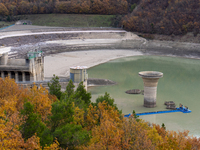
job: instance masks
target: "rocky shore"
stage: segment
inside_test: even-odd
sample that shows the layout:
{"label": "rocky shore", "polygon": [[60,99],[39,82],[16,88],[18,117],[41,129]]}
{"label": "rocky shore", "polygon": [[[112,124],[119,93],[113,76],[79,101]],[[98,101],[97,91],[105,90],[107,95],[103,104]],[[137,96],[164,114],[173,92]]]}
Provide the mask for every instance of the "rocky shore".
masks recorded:
{"label": "rocky shore", "polygon": [[10,27],[13,29],[8,29],[0,32],[0,46],[11,47],[12,56],[11,54],[10,57],[21,58],[29,51],[39,47],[46,55],[58,53],[63,52],[75,51],[86,50],[90,50],[107,49],[111,50],[124,49],[133,49],[141,52],[145,54],[158,55],[167,55],[184,57],[195,58],[200,58],[200,44],[195,42],[200,42],[200,36],[195,37],[190,33],[184,36],[175,36],[153,35],[155,40],[148,40],[144,38],[140,37],[133,33],[127,32],[121,29],[117,29],[97,28],[89,29],[85,28],[81,29],[74,28],[57,28],[53,27],[51,28],[47,27],[33,26],[23,26],[17,25]]}

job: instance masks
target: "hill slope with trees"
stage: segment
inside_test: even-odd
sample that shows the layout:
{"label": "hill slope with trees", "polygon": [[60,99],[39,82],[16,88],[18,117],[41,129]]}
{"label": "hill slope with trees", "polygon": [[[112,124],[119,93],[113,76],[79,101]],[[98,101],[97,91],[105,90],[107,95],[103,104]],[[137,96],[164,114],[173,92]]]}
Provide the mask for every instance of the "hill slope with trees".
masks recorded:
{"label": "hill slope with trees", "polygon": [[144,33],[160,34],[169,35],[182,35],[187,33],[188,32],[193,32],[194,36],[195,36],[199,33],[200,23],[200,4],[198,0],[161,0],[163,1],[157,0],[140,0],[140,2],[138,6],[134,9],[132,13],[128,15],[123,18],[123,24],[125,29],[130,31],[134,31]]}
{"label": "hill slope with trees", "polygon": [[188,32],[192,32],[195,37],[198,34],[200,29],[200,4],[198,0],[162,0],[164,1],[156,0],[81,0],[40,0],[42,1],[34,0],[2,0],[0,4],[0,17],[3,21],[8,20],[8,21],[17,19],[16,15],[33,14],[49,14],[53,13],[58,14],[90,14],[113,15],[122,15],[121,23],[118,24],[119,27],[123,26],[125,30],[143,33],[153,34],[172,35],[183,35]]}

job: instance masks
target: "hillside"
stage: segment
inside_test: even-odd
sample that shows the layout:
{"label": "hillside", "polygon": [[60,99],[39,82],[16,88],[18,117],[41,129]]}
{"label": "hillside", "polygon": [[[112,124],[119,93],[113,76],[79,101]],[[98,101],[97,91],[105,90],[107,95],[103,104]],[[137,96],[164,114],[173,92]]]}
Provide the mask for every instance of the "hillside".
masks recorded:
{"label": "hillside", "polygon": [[26,15],[20,16],[20,19],[27,20],[31,20],[33,24],[33,25],[46,26],[65,27],[111,27],[115,26],[117,20],[115,15],[95,15],[73,14],[37,14],[33,15]]}
{"label": "hillside", "polygon": [[[76,0],[72,1],[50,1],[46,2],[42,0],[39,4],[35,1],[20,1],[15,2],[4,0],[0,5],[0,28],[7,26],[18,20],[30,20],[34,23],[32,25],[66,27],[123,27],[125,30],[133,32],[147,39],[151,39],[172,41],[196,43],[200,43],[200,38],[199,34],[200,28],[200,3],[195,0],[187,1],[189,0],[165,0],[161,1],[157,0],[119,0],[115,1],[111,0],[105,0],[101,1],[97,0],[91,1],[85,0],[80,3]],[[13,22],[9,21],[13,20]]]}
{"label": "hillside", "polygon": [[[193,33],[194,38],[199,34],[200,28],[200,5],[199,1],[195,0],[150,0],[92,0],[94,1],[86,0],[81,1],[77,0],[52,0],[46,1],[42,0],[40,1],[20,0],[16,1],[10,0],[5,0],[0,3],[0,21],[15,21],[23,18],[33,20],[35,25],[53,26],[74,27],[106,27],[111,26],[118,27],[122,27],[129,31],[147,34],[156,34],[160,35],[181,36],[187,34],[188,32]],[[49,14],[47,17],[42,14]],[[88,19],[86,14],[90,14]],[[66,17],[65,13],[66,14],[71,14]],[[78,15],[83,14],[82,17]],[[0,27],[4,26],[0,24]],[[32,14],[34,16],[29,16]],[[155,38],[159,36],[154,36]],[[95,16],[98,14],[99,16]],[[73,14],[80,14],[76,15]]]}
{"label": "hillside", "polygon": [[[35,14],[31,15],[23,15],[13,16],[14,20],[30,20],[33,24],[34,25],[42,26],[61,27],[118,27],[121,19],[121,15],[92,15],[86,14],[88,15],[80,14]],[[2,28],[15,23],[15,21],[10,22],[6,21],[0,21],[0,28]]]}
{"label": "hillside", "polygon": [[200,21],[199,22],[200,16],[200,5],[199,1],[193,0],[161,0],[163,1],[157,0],[140,0],[140,2],[130,15],[128,15],[123,18],[123,25],[126,30],[138,32],[143,33],[155,34],[170,35],[176,36],[177,35],[183,35],[187,33],[188,32],[193,32],[194,37],[195,36],[199,33]]}

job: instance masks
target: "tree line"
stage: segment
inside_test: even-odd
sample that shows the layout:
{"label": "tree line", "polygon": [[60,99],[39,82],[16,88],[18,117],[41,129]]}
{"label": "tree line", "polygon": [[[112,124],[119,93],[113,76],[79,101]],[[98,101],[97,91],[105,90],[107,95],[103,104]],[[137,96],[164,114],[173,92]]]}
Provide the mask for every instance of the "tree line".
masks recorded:
{"label": "tree line", "polygon": [[128,10],[128,4],[127,0],[1,0],[0,3],[0,15],[4,16],[8,15],[13,16],[17,15],[30,14],[43,14],[56,13],[85,14],[126,14]]}
{"label": "tree line", "polygon": [[39,89],[35,86],[31,89],[25,89],[17,85],[13,79],[5,78],[5,81],[0,77],[0,148],[4,149],[35,149],[54,150],[65,149],[72,150],[76,149],[87,150],[91,150],[95,149],[100,150],[106,150],[121,149],[125,150],[158,149],[175,149],[179,150],[192,149],[200,149],[200,139],[195,137],[188,136],[188,131],[181,132],[169,131],[167,130],[163,123],[162,126],[145,122],[142,120],[137,118],[133,110],[133,116],[128,119],[123,117],[123,115],[108,93],[103,96],[98,97],[95,102],[91,102],[91,94],[85,90],[82,81],[75,91],[73,83],[71,79],[64,92],[62,92],[58,77],[54,76],[49,84],[49,92],[41,86]]}

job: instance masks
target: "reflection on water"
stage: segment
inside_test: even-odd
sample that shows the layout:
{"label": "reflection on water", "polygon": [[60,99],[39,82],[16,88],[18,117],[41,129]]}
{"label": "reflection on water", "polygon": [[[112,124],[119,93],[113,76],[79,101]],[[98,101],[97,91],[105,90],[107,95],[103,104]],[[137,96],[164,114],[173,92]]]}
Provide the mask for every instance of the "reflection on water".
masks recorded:
{"label": "reflection on water", "polygon": [[[164,123],[169,130],[181,131],[186,130],[190,130],[190,134],[196,136],[200,136],[200,96],[200,60],[177,58],[169,57],[147,56],[137,56],[131,57],[117,59],[101,65],[88,69],[88,73],[90,78],[102,78],[109,79],[118,83],[113,86],[91,87],[87,90],[92,93],[92,102],[100,95],[104,95],[105,92],[108,92],[115,101],[118,107],[122,110],[124,114],[131,113],[133,109],[138,113],[142,112],[164,110],[165,108],[164,101],[174,101],[178,107],[180,102],[184,105],[188,106],[192,113],[188,114],[181,113],[179,112],[175,113],[141,116],[140,118],[150,122],[160,124]],[[158,71],[163,72],[163,78],[159,79],[157,93],[157,107],[153,108],[147,108],[143,107],[143,95],[138,95],[126,94],[125,91],[131,89],[143,89],[143,81],[137,74],[141,71]]]}

